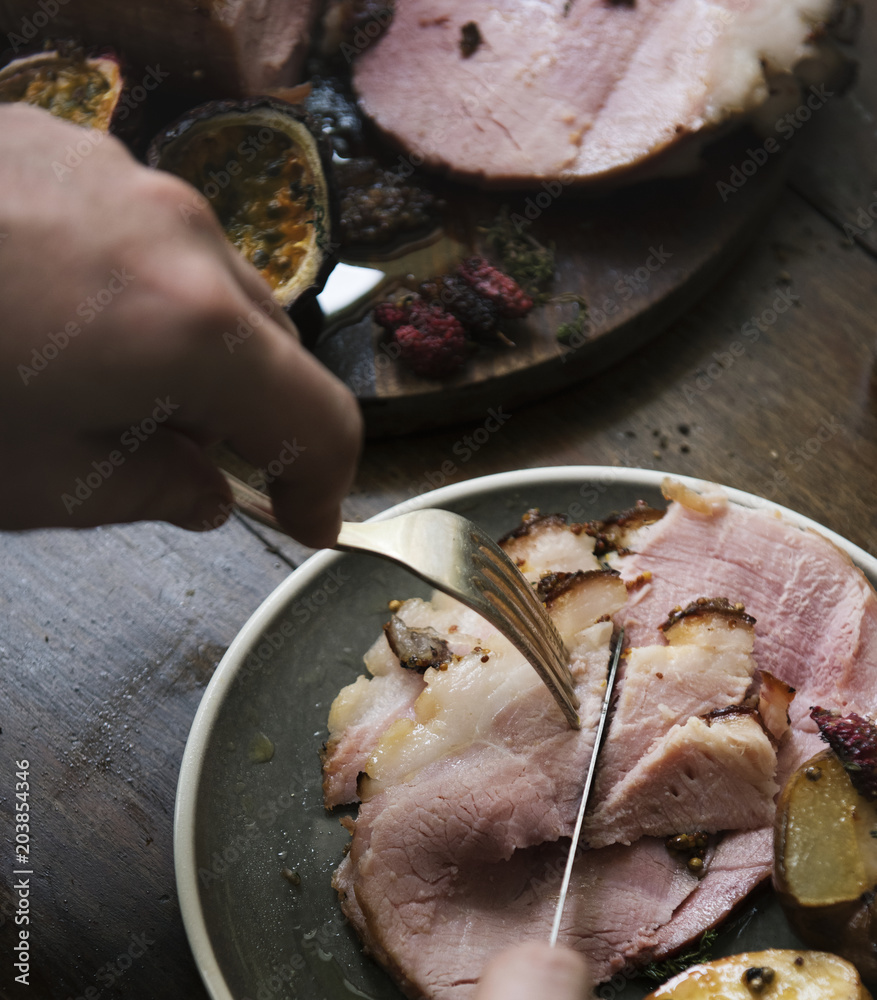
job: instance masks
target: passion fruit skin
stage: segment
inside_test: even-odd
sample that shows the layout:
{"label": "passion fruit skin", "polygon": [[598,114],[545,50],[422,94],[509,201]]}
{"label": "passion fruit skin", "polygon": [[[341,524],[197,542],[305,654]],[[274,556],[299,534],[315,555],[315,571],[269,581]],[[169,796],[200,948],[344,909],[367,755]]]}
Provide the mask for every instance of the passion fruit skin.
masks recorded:
{"label": "passion fruit skin", "polygon": [[125,83],[119,59],[111,52],[89,55],[72,43],[58,43],[57,48],[21,55],[0,68],[0,103],[24,103],[43,108],[56,117],[103,132],[116,131],[115,125],[128,116],[130,110],[121,106]]}
{"label": "passion fruit skin", "polygon": [[[321,176],[323,190],[321,228],[314,250],[321,258],[310,279],[300,281],[291,289],[279,291],[275,288],[275,299],[290,313],[301,298],[311,299],[322,289],[338,258],[338,234],[340,225],[338,201],[333,181],[331,143],[322,133],[318,124],[302,106],[292,104],[274,97],[263,96],[236,100],[221,100],[208,102],[188,111],[162,130],[151,142],[146,153],[146,163],[154,169],[169,169],[169,162],[179,156],[181,148],[211,124],[222,125],[222,118],[228,118],[228,125],[248,125],[255,128],[265,127],[264,116],[267,111],[274,117],[268,127],[282,132],[290,138],[312,172]],[[230,176],[232,170],[226,170],[220,180],[233,192],[240,183],[241,170],[235,170],[235,176]],[[230,163],[242,164],[233,157],[233,147],[223,168]],[[281,127],[284,120],[289,122],[288,132]]]}

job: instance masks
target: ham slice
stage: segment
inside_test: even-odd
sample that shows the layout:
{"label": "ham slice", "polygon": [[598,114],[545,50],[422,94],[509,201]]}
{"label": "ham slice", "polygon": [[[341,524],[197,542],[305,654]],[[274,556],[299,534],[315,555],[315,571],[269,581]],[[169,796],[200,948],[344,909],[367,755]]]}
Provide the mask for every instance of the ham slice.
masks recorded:
{"label": "ham slice", "polygon": [[[354,768],[367,771],[350,851],[333,879],[346,913],[370,951],[412,997],[468,1000],[488,959],[511,942],[546,938],[552,917],[605,669],[611,625],[605,614],[625,623],[632,645],[602,761],[595,818],[603,809],[604,829],[634,842],[579,851],[560,940],[586,953],[599,980],[670,955],[718,923],[771,874],[775,748],[782,768],[796,762],[814,740],[806,707],[815,702],[874,716],[877,700],[877,600],[863,575],[829,541],[768,514],[737,507],[717,496],[672,504],[663,520],[632,522],[609,538],[595,526],[571,528],[552,518],[534,519],[507,542],[559,621],[573,655],[585,729],[576,735],[562,727],[546,694],[485,623],[441,597],[435,604],[409,601],[397,612],[409,628],[431,626],[454,653],[453,664],[413,676],[393,661],[383,635],[369,655],[375,676],[350,687],[340,702],[373,709],[369,728],[359,730],[358,764],[349,753],[338,770],[355,786]],[[688,819],[735,814],[734,828],[713,839],[700,879],[649,830],[667,774],[690,769],[698,794],[684,795]],[[619,545],[625,553],[612,557],[621,575],[594,571],[592,543],[601,551]],[[352,729],[336,716],[330,765]],[[558,570],[565,540],[581,549]],[[395,700],[371,685],[399,685]],[[728,602],[697,601],[710,593],[727,595]],[[679,815],[664,808],[661,831]],[[668,610],[691,602],[692,606],[666,620]],[[743,700],[747,711],[720,711]],[[736,769],[727,765],[740,748]]]}
{"label": "ham slice", "polygon": [[[642,0],[635,3],[575,0],[397,0],[393,20],[384,34],[357,57],[353,78],[363,111],[419,162],[488,183],[507,184],[530,180],[553,181],[559,194],[563,183],[594,181],[627,172],[692,137],[713,131],[721,123],[754,114],[773,91],[784,89],[799,63],[820,57],[819,25],[830,17],[831,0]],[[797,86],[791,107],[801,102]]]}
{"label": "ham slice", "polygon": [[670,605],[687,603],[706,593],[725,593],[742,602],[758,622],[753,653],[758,666],[797,691],[789,709],[792,731],[779,756],[786,772],[823,748],[815,725],[809,717],[810,705],[825,703],[847,714],[874,715],[877,708],[877,595],[860,570],[853,565],[847,555],[817,533],[797,527],[772,514],[725,503],[715,503],[705,515],[676,502],[661,521],[633,533],[627,542],[634,553],[616,559],[623,578],[632,581],[649,572],[651,582],[636,589],[621,616],[631,644],[649,643]]}
{"label": "ham slice", "polygon": [[181,0],[142,0],[120,3],[113,0],[58,0],[42,8],[51,12],[48,19],[31,0],[0,0],[0,30],[16,54],[39,49],[43,41],[70,38],[89,48],[108,48],[123,57],[128,83],[134,88],[151,67],[144,83],[149,91],[166,87],[165,100],[182,95],[216,97],[244,96],[294,84],[300,80],[312,28],[321,6],[316,0],[226,0],[222,3]]}
{"label": "ham slice", "polygon": [[[572,652],[571,666],[581,704],[582,731],[571,733],[537,674],[518,652],[481,617],[444,595],[436,595],[431,603],[412,599],[399,608],[397,614],[407,627],[429,627],[448,644],[454,660],[443,669],[428,668],[422,676],[398,665],[383,634],[365,657],[372,679],[362,677],[339,693],[329,714],[330,737],[324,752],[324,795],[328,807],[377,794],[384,786],[412,779],[429,766],[474,745],[483,747],[485,753],[507,761],[509,753],[520,758],[511,767],[521,769],[526,753],[543,760],[555,777],[544,790],[546,817],[560,800],[569,799],[574,814],[579,776],[591,753],[594,723],[601,703],[612,630],[611,622],[596,620],[618,612],[626,598],[626,589],[616,574],[591,574],[564,595],[562,634]],[[552,766],[564,760],[562,769]],[[521,749],[512,751],[520,739]]]}
{"label": "ham slice", "polygon": [[[420,871],[394,851],[392,859],[402,865],[401,876],[392,878],[377,849],[393,850],[373,839],[366,868],[354,848],[336,875],[335,883],[342,895],[344,910],[369,948],[393,974],[407,995],[435,1000],[469,1000],[487,961],[515,941],[548,940],[558,891],[568,851],[568,841],[517,851],[508,861],[463,863],[446,882],[430,883],[431,870]],[[698,886],[698,880],[670,856],[661,840],[642,840],[635,848],[613,847],[582,853],[576,861],[559,942],[584,952],[598,981],[608,979],[646,946],[658,949],[653,940]]]}
{"label": "ham slice", "polygon": [[[675,726],[685,723],[693,716],[702,716],[727,706],[741,704],[752,686],[755,663],[751,656],[754,641],[753,619],[741,612],[733,615],[706,610],[694,618],[687,616],[665,631],[669,645],[647,645],[629,649],[623,660],[623,671],[611,726],[601,753],[595,792],[595,802],[602,802],[658,741]],[[657,629],[651,638],[656,639],[662,634]]]}
{"label": "ham slice", "polygon": [[542,515],[537,511],[531,511],[523,517],[521,524],[502,538],[500,544],[522,573],[530,582],[537,583],[545,574],[596,570],[600,565],[594,553],[595,539],[579,526],[570,526],[560,515]]}
{"label": "ham slice", "polygon": [[774,797],[780,789],[773,779],[776,769],[776,751],[755,714],[733,712],[702,718],[692,717],[685,724],[676,726],[643,757],[590,816],[584,834],[590,847],[599,847],[615,843],[629,844],[645,835],[667,836],[677,832],[700,830],[714,832],[730,829],[752,829],[771,824],[775,813]]}
{"label": "ham slice", "polygon": [[675,614],[662,627],[670,645],[641,647],[628,650],[613,721],[600,760],[595,796],[582,836],[592,848],[617,843],[629,844],[645,835],[666,837],[681,832],[756,828],[772,821],[774,811],[776,752],[760,718],[750,710],[738,709],[752,686],[755,663],[751,656],[755,620],[725,600],[701,601]]}

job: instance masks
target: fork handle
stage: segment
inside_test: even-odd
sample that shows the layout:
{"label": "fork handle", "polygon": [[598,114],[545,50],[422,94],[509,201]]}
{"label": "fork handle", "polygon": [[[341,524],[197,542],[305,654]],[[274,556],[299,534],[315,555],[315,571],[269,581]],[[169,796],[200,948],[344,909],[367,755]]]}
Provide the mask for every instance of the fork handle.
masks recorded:
{"label": "fork handle", "polygon": [[[290,535],[275,516],[271,499],[261,492],[245,483],[225,469],[221,471],[231,490],[234,503],[239,509],[258,522],[287,535]],[[354,522],[342,522],[335,548],[350,551],[367,551],[381,554],[386,551],[386,545],[375,544],[375,524],[367,526]]]}
{"label": "fork handle", "polygon": [[235,505],[248,515],[258,522],[285,534],[289,535],[288,531],[281,525],[274,513],[271,499],[259,491],[245,483],[224,469],[220,469],[230,488]]}

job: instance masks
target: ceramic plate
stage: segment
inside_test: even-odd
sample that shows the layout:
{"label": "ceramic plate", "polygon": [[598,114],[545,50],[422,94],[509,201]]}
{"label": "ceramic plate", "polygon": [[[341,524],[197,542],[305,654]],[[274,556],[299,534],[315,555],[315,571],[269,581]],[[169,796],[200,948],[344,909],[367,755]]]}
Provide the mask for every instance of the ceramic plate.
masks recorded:
{"label": "ceramic plate", "polygon": [[[384,972],[366,956],[342,916],[329,880],[349,838],[335,815],[328,816],[322,806],[319,748],[325,738],[328,709],[338,690],[362,673],[362,655],[380,632],[389,599],[427,596],[427,587],[401,569],[371,556],[324,551],[309,559],[269,596],[240,632],[219,665],[199,707],[184,754],[176,801],[175,832],[176,875],[182,915],[201,976],[214,1000],[348,1000],[352,997],[400,1000],[401,994]],[[662,472],[600,467],[568,467],[520,471],[473,480],[429,493],[379,515],[383,518],[405,510],[435,505],[460,512],[498,536],[514,525],[528,508],[568,513],[573,520],[592,520],[632,505],[638,498],[660,507]],[[797,943],[767,899],[723,941],[724,952]],[[839,546],[877,583],[877,559],[806,518],[781,508],[790,521],[815,528]],[[648,990],[640,980],[604,987],[615,1000],[639,1000]],[[749,507],[778,508],[765,500],[729,488],[730,499]]]}

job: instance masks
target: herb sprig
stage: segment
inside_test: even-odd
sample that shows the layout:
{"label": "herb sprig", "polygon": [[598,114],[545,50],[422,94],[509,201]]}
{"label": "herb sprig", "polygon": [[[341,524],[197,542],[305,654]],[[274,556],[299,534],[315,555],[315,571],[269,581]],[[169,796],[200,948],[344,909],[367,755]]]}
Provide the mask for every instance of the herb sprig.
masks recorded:
{"label": "herb sprig", "polygon": [[529,234],[529,220],[522,219],[518,216],[512,219],[507,205],[503,205],[493,222],[482,230],[491,255],[500,264],[503,271],[511,276],[539,306],[549,300],[548,289],[555,277],[555,248],[553,243],[545,247]]}
{"label": "herb sprig", "polygon": [[640,975],[645,978],[657,983],[662,983],[693,965],[709,961],[712,957],[713,947],[718,937],[718,930],[713,929],[704,931],[697,945],[673,958],[660,962],[652,962],[642,970]]}

